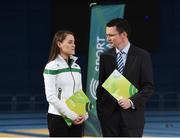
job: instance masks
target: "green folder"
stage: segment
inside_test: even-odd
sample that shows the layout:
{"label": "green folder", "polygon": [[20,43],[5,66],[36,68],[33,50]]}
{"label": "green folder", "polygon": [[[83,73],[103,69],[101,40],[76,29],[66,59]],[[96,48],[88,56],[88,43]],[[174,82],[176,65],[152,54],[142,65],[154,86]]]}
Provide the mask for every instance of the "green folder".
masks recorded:
{"label": "green folder", "polygon": [[[85,95],[86,94],[82,91],[84,90],[80,90],[76,92],[70,97],[70,98],[66,100],[66,104],[68,107],[70,109],[79,115],[85,115],[87,111],[88,112],[92,107],[92,104],[91,106],[89,98]],[[72,125],[72,120],[66,117],[64,117],[64,118],[66,122],[69,126]]]}
{"label": "green folder", "polygon": [[129,80],[128,80],[117,70],[115,69],[111,74],[105,81],[102,85],[102,87],[106,89],[114,98],[118,100],[123,97],[124,98],[128,98],[132,96],[139,91],[138,90]]}

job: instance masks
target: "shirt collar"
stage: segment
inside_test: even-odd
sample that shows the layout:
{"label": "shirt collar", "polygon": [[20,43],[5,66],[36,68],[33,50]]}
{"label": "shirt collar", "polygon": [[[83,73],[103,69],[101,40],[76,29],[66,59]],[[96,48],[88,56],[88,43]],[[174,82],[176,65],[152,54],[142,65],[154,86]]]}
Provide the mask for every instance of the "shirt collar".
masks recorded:
{"label": "shirt collar", "polygon": [[[128,54],[128,53],[130,46],[130,42],[128,42],[127,46],[124,46],[126,47],[121,50],[122,52],[123,53]],[[116,48],[116,55],[119,51],[120,53],[120,50]]]}

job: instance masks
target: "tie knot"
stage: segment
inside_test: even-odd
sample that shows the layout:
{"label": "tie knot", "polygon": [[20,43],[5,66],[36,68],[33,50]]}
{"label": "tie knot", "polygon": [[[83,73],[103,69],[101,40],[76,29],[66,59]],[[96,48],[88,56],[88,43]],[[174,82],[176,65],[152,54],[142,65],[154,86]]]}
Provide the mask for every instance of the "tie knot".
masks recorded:
{"label": "tie knot", "polygon": [[120,54],[124,54],[124,52],[123,51],[119,51]]}
{"label": "tie knot", "polygon": [[120,56],[125,53],[122,51],[120,51],[116,54],[119,56]]}

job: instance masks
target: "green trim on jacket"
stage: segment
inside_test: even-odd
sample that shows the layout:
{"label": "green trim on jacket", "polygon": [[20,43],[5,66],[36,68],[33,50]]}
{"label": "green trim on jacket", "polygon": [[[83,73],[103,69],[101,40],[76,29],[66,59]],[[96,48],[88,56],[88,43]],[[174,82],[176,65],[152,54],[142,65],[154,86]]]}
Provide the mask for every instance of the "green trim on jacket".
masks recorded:
{"label": "green trim on jacket", "polygon": [[77,72],[81,73],[81,70],[76,68],[62,68],[64,69],[60,69],[54,70],[46,69],[44,70],[44,74],[56,75],[61,73],[68,72]]}

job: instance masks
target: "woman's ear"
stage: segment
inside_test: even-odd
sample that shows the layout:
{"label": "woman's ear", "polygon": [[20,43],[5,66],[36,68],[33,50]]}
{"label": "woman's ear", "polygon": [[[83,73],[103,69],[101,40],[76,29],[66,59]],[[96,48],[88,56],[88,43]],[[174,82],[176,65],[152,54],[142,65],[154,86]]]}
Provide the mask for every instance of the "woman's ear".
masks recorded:
{"label": "woman's ear", "polygon": [[61,48],[61,44],[62,45],[60,41],[57,41],[57,45],[60,49]]}

